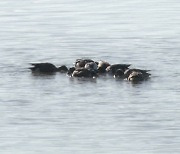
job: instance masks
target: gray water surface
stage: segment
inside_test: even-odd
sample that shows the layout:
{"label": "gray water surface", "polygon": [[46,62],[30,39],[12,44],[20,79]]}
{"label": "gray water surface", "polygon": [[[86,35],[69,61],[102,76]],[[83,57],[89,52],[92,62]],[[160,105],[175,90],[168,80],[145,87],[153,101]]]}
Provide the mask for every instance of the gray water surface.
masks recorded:
{"label": "gray water surface", "polygon": [[[180,5],[179,0],[110,0],[98,0],[94,1],[86,0],[6,0],[0,2],[0,118],[0,154],[7,154],[82,154],[171,154],[180,154],[180,67],[179,63],[180,55]],[[138,84],[132,84],[126,81],[116,80],[110,77],[102,77],[95,79],[77,79],[69,78],[64,74],[35,76],[27,69],[30,62],[51,62],[57,65],[66,64],[69,68],[76,59],[84,57],[99,60],[105,60],[111,63],[129,63],[134,67],[151,70],[152,76],[149,81]]]}

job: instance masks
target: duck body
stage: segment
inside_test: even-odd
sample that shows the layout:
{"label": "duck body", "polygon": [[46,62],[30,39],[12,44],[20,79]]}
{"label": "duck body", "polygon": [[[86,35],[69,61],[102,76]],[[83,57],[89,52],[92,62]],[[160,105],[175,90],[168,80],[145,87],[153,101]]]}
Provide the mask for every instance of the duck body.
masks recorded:
{"label": "duck body", "polygon": [[115,64],[108,66],[106,69],[106,71],[114,75],[118,69],[121,69],[123,72],[129,68],[130,64]]}
{"label": "duck body", "polygon": [[150,75],[149,73],[145,72],[141,73],[143,72],[137,71],[132,71],[128,77],[127,80],[129,81],[138,82],[139,81],[143,81],[149,79]]}
{"label": "duck body", "polygon": [[91,62],[95,62],[93,60],[89,59],[76,59],[75,63],[75,67],[78,68],[86,67],[85,66],[86,64]]}
{"label": "duck body", "polygon": [[143,74],[140,72],[135,72],[135,71],[131,73],[128,78],[128,81],[138,82],[139,81],[143,81],[144,79]]}
{"label": "duck body", "polygon": [[72,77],[83,77],[88,78],[97,77],[97,73],[93,70],[91,70],[84,68],[78,68],[74,70],[72,74]]}
{"label": "duck body", "polygon": [[98,65],[94,62],[89,62],[85,64],[84,68],[91,70],[93,70],[97,71]]}
{"label": "duck body", "polygon": [[55,65],[51,63],[31,63],[31,64],[33,67],[28,68],[32,70],[32,72],[50,73],[52,73],[57,71],[57,69]]}
{"label": "duck body", "polygon": [[148,77],[152,74],[148,73],[150,70],[134,69],[127,69],[124,73],[125,78],[127,78],[128,80],[128,78],[132,72],[139,72],[143,74],[143,75]]}
{"label": "duck body", "polygon": [[99,73],[106,73],[106,68],[111,65],[107,62],[103,61],[99,61],[98,64],[98,68],[97,69]]}
{"label": "duck body", "polygon": [[64,65],[63,65],[58,68],[53,64],[51,63],[31,63],[32,67],[28,68],[34,73],[36,72],[41,73],[49,73],[60,72],[64,73],[62,72],[67,72],[68,70],[66,66]]}

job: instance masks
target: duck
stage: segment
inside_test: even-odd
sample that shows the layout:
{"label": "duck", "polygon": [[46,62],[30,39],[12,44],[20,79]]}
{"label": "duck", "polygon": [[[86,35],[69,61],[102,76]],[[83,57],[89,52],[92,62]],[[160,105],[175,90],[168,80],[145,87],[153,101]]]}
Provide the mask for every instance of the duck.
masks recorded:
{"label": "duck", "polygon": [[136,82],[141,81],[145,80],[144,79],[143,74],[141,72],[137,72],[133,71],[129,76],[127,80],[130,81]]}
{"label": "duck", "polygon": [[106,73],[106,68],[111,65],[107,62],[105,61],[99,61],[98,64],[98,69],[97,67],[98,73]]}
{"label": "duck", "polygon": [[89,78],[93,78],[97,77],[97,72],[93,70],[84,68],[77,68],[73,71],[72,76],[73,77],[82,77]]}
{"label": "duck", "polygon": [[76,59],[75,63],[75,67],[78,68],[86,67],[85,66],[86,64],[91,62],[95,62],[93,60],[89,59]]}
{"label": "duck", "polygon": [[132,64],[114,64],[109,66],[106,68],[106,70],[107,72],[113,75],[115,74],[118,69],[121,69],[124,73],[128,68],[129,70],[129,66]]}
{"label": "duck", "polygon": [[149,79],[150,75],[149,73],[143,73],[139,71],[132,71],[128,77],[127,80],[130,81],[136,82],[143,81]]}
{"label": "duck", "polygon": [[33,66],[28,68],[34,73],[36,72],[43,73],[50,73],[59,72],[63,73],[68,71],[68,69],[65,65],[59,66],[61,67],[56,67],[54,64],[46,62],[47,63],[29,63]]}
{"label": "duck", "polygon": [[85,64],[84,68],[92,70],[97,71],[98,66],[96,62],[89,62]]}
{"label": "duck", "polygon": [[125,78],[127,78],[128,80],[129,75],[133,72],[139,72],[143,74],[143,75],[148,77],[152,74],[149,73],[150,70],[146,70],[133,68],[134,69],[127,69],[124,73]]}

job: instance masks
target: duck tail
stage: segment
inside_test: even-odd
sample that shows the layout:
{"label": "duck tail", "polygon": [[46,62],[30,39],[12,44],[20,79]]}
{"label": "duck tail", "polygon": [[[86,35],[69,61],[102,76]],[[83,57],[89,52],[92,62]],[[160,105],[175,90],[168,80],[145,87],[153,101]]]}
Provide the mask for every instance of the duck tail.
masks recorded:
{"label": "duck tail", "polygon": [[32,71],[36,70],[35,69],[35,67],[29,67],[26,69],[30,69]]}

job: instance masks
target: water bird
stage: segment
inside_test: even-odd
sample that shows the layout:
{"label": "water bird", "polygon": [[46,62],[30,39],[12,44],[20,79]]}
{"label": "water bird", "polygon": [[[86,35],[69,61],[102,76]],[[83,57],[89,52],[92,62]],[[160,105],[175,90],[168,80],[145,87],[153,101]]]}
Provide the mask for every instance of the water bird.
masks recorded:
{"label": "water bird", "polygon": [[29,63],[33,66],[28,69],[32,69],[30,70],[35,73],[35,72],[44,73],[50,73],[59,72],[63,73],[68,71],[68,69],[65,65],[59,66],[61,67],[56,67],[54,64],[46,62],[47,63]]}
{"label": "water bird", "polygon": [[98,69],[97,67],[98,73],[106,73],[106,68],[111,65],[107,62],[103,61],[99,61],[98,64]]}
{"label": "water bird", "polygon": [[75,67],[78,68],[86,67],[85,66],[86,64],[91,62],[95,62],[93,60],[89,59],[76,59],[75,63]]}
{"label": "water bird", "polygon": [[97,77],[97,72],[96,71],[84,68],[77,68],[73,71],[72,76],[73,77],[82,77],[89,78],[93,78]]}
{"label": "water bird", "polygon": [[97,63],[93,62],[89,62],[85,64],[84,68],[97,71],[98,66]]}
{"label": "water bird", "polygon": [[127,80],[130,81],[136,82],[141,81],[143,81],[149,79],[150,75],[149,73],[145,72],[143,73],[139,71],[132,71],[128,77]]}
{"label": "water bird", "polygon": [[151,74],[147,72],[151,71],[150,70],[138,69],[132,68],[134,69],[127,69],[124,73],[125,78],[127,78],[128,80],[129,75],[133,72],[140,72],[141,73],[145,76],[149,77]]}
{"label": "water bird", "polygon": [[106,71],[114,75],[118,69],[121,69],[124,73],[125,70],[129,69],[130,64],[115,64],[108,66],[106,69]]}

